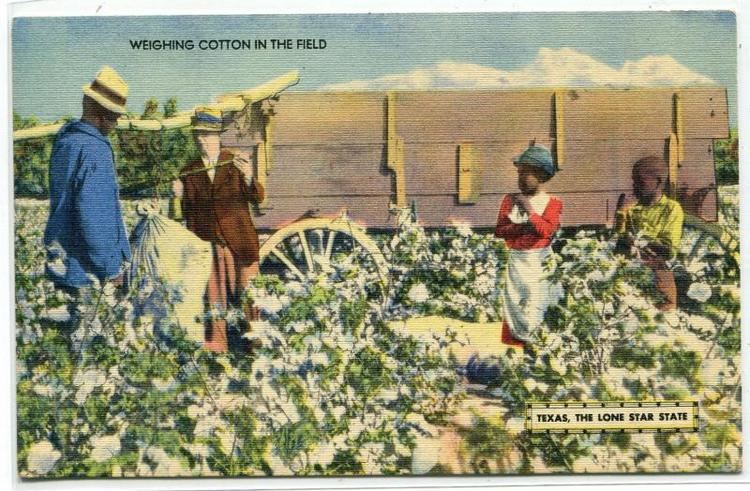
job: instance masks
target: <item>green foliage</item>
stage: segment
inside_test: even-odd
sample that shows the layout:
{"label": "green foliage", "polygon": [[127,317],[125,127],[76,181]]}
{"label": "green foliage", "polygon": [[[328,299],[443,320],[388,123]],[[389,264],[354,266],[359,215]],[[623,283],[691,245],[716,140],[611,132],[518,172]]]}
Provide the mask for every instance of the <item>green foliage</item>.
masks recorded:
{"label": "green foliage", "polygon": [[[171,181],[187,163],[199,156],[193,139],[190,128],[174,129],[155,131],[117,130],[113,140],[118,177],[121,187],[121,196],[146,196],[167,194],[171,188]],[[158,110],[158,100],[151,98],[145,104],[141,119],[158,119],[172,115],[177,111],[177,103],[175,98],[170,98],[164,106],[163,116]]]}
{"label": "green foliage", "polygon": [[[54,136],[36,138],[14,142],[13,150],[14,196],[37,197],[45,197],[49,191],[48,174],[49,158],[54,140]],[[14,112],[13,117],[13,131],[37,126],[42,123],[34,116],[25,118]],[[63,118],[57,121],[61,122],[68,118]]]}
{"label": "green foliage", "polygon": [[[171,188],[171,179],[179,173],[183,166],[199,155],[193,139],[190,128],[179,128],[159,131],[115,130],[111,136],[121,196],[130,197],[166,195]],[[14,189],[16,197],[47,197],[49,192],[48,175],[49,162],[55,135],[45,137],[22,140],[14,143]],[[145,104],[143,113],[138,117],[143,120],[167,118],[172,116],[178,111],[176,98],[170,98],[163,106],[163,111],[159,112],[159,102],[152,97]],[[24,118],[15,112],[13,118],[13,130],[37,126],[42,123],[35,117]],[[67,121],[73,118],[65,117],[55,122]]]}
{"label": "green foliage", "polygon": [[716,172],[717,185],[736,185],[739,181],[738,135],[737,127],[730,130],[730,136],[726,139],[714,141],[714,157]]}

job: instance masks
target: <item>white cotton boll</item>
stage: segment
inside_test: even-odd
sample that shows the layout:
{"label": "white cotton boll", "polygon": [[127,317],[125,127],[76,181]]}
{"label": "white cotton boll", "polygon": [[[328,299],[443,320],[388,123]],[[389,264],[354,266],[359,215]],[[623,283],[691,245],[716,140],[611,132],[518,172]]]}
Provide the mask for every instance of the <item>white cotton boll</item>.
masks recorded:
{"label": "white cotton boll", "polygon": [[55,308],[52,308],[47,311],[46,318],[53,321],[58,322],[68,322],[70,319],[70,315],[67,306],[63,305]]}
{"label": "white cotton boll", "polygon": [[695,282],[690,285],[687,293],[688,297],[701,303],[706,302],[712,295],[712,290],[711,286],[705,283],[701,282]]}
{"label": "white cotton boll", "polygon": [[714,321],[706,317],[698,315],[689,315],[689,324],[692,328],[702,332],[711,332],[715,330],[717,326],[714,323]]}
{"label": "white cotton boll", "polygon": [[235,433],[231,430],[227,428],[222,428],[216,431],[220,441],[220,445],[222,452],[226,455],[231,455],[236,447],[236,437]]}
{"label": "white cotton boll", "polygon": [[469,411],[464,410],[452,417],[451,422],[459,427],[468,428],[472,427],[474,423],[475,419],[475,415]]}
{"label": "white cotton boll", "polygon": [[105,435],[103,436],[95,437],[91,439],[92,450],[90,456],[95,461],[101,463],[119,454],[121,447],[120,437],[113,435]]}
{"label": "white cotton boll", "polygon": [[367,431],[366,426],[358,419],[352,419],[348,421],[348,436],[353,439],[357,439],[361,433]]}
{"label": "white cotton boll", "polygon": [[263,311],[272,315],[275,315],[284,308],[284,304],[278,297],[271,295],[257,296],[253,301],[255,306],[256,306]]}
{"label": "white cotton boll", "polygon": [[327,353],[322,352],[315,352],[310,358],[311,362],[315,365],[325,365],[329,362]]}
{"label": "white cotton boll", "polygon": [[465,222],[455,223],[454,225],[458,234],[463,237],[470,237],[473,233],[470,224]]}
{"label": "white cotton boll", "polygon": [[44,397],[50,397],[54,395],[54,389],[50,385],[44,384],[35,384],[33,387],[33,391],[38,395]]}
{"label": "white cotton boll", "polygon": [[705,383],[715,385],[721,382],[722,378],[730,376],[730,369],[725,360],[715,357],[702,361],[701,368],[702,379]]}
{"label": "white cotton boll", "polygon": [[194,435],[197,437],[208,437],[212,435],[215,429],[220,427],[224,424],[220,417],[214,416],[202,416],[197,419],[195,428],[194,429]]}
{"label": "white cotton boll", "polygon": [[326,443],[318,446],[312,453],[311,457],[314,463],[317,463],[324,467],[332,463],[335,456],[337,450],[335,446],[331,441]]}
{"label": "white cotton boll", "polygon": [[163,379],[155,378],[151,379],[152,384],[157,391],[164,392],[170,390],[176,386],[177,384],[173,377],[168,378],[170,379]]}
{"label": "white cotton boll", "polygon": [[29,471],[39,475],[44,475],[52,471],[61,457],[61,452],[55,449],[51,443],[47,440],[43,440],[32,445],[29,449],[27,457],[27,467]]}
{"label": "white cotton boll", "polygon": [[697,274],[704,270],[708,266],[705,262],[698,260],[693,260],[686,265],[686,269],[689,273],[693,274]]}
{"label": "white cotton boll", "polygon": [[[156,447],[150,447],[144,454],[147,458],[158,465],[153,471],[152,475],[156,477],[173,477],[187,474],[187,472],[182,466],[181,462],[177,459],[169,456],[163,449]],[[150,467],[144,466],[144,472],[146,469],[150,470]],[[149,474],[147,470],[145,474]]]}
{"label": "white cotton boll", "polygon": [[430,299],[430,293],[424,283],[417,283],[410,288],[407,295],[412,302],[417,303],[422,303],[426,302],[429,297]]}
{"label": "white cotton boll", "polygon": [[338,406],[333,406],[330,410],[331,414],[337,419],[335,420],[340,420],[344,415],[346,412],[346,407],[342,405],[336,405]]}
{"label": "white cotton boll", "polygon": [[187,411],[188,417],[192,419],[196,419],[202,416],[206,413],[203,407],[196,404],[190,404],[192,405],[188,406]]}
{"label": "white cotton boll", "polygon": [[274,476],[290,476],[294,475],[294,473],[279,456],[272,452],[271,452],[266,456],[266,460]]}
{"label": "white cotton boll", "polygon": [[416,442],[417,446],[414,449],[411,460],[411,473],[417,475],[426,474],[435,467],[440,459],[440,440],[436,438],[417,437]]}
{"label": "white cotton boll", "polygon": [[521,433],[525,429],[524,425],[525,423],[524,418],[511,418],[507,421],[505,429],[508,433],[515,436]]}

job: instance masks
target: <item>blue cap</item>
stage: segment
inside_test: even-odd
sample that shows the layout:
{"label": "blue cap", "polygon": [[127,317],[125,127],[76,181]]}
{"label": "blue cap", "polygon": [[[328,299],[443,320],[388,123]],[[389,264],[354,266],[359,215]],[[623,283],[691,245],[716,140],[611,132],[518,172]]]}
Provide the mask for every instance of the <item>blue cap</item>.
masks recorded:
{"label": "blue cap", "polygon": [[557,167],[553,161],[550,151],[546,148],[532,143],[524,152],[513,161],[515,165],[527,165],[540,168],[551,177],[555,175]]}

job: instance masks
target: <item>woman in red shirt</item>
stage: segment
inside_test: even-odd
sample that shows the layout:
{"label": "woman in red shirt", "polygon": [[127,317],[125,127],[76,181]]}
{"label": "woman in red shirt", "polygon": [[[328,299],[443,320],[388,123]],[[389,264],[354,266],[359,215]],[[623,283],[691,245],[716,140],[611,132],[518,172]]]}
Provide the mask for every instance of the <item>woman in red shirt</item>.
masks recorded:
{"label": "woman in red shirt", "polygon": [[505,344],[521,346],[530,341],[533,333],[543,321],[547,307],[556,299],[546,278],[548,273],[544,270],[544,264],[551,250],[550,245],[555,234],[559,228],[563,202],[545,192],[544,184],[555,175],[556,168],[550,153],[546,148],[532,144],[523,154],[514,160],[518,174],[519,194],[507,194],[501,203],[495,235],[504,239],[510,250],[508,259],[504,295],[504,317],[502,339]]}

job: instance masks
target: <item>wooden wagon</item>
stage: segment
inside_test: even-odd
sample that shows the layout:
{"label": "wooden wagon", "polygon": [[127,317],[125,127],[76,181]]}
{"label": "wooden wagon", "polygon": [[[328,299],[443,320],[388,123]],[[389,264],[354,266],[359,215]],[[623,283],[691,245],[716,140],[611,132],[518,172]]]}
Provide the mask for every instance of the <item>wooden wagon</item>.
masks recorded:
{"label": "wooden wagon", "polygon": [[357,241],[380,260],[379,250],[365,232],[392,230],[396,225],[392,207],[414,207],[422,224],[428,228],[446,227],[455,222],[466,222],[476,229],[493,229],[503,194],[517,191],[517,176],[511,161],[533,141],[551,149],[561,170],[547,187],[564,201],[563,226],[602,225],[612,224],[617,201],[622,193],[631,198],[631,171],[634,161],[649,155],[662,155],[669,164],[669,193],[680,201],[689,216],[687,222],[717,236],[722,231],[709,225],[717,220],[718,204],[712,140],[729,136],[726,90],[719,87],[698,88],[608,89],[470,90],[366,92],[290,92],[249,105],[245,110],[226,114],[228,130],[222,136],[225,147],[255,151],[258,176],[266,188],[266,200],[255,209],[256,228],[270,235],[261,248],[261,262],[280,263],[296,277],[317,269],[318,259],[329,257],[340,240]]}

